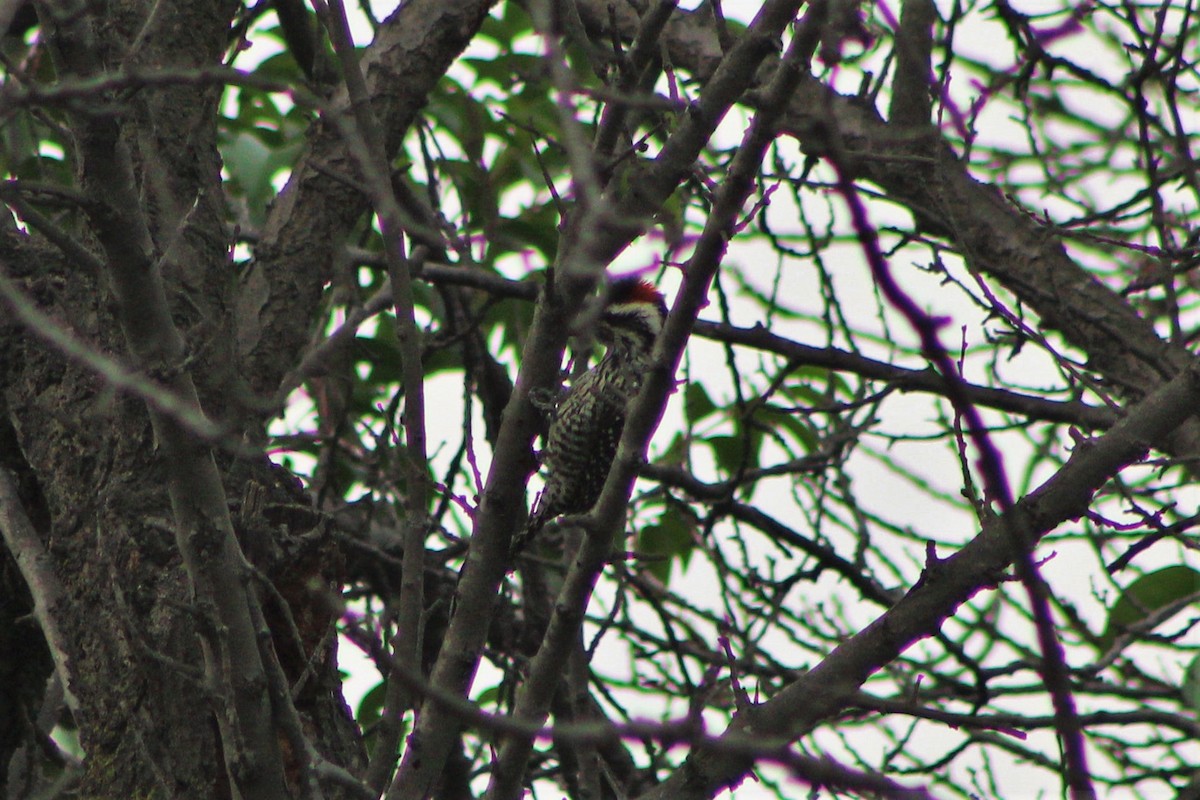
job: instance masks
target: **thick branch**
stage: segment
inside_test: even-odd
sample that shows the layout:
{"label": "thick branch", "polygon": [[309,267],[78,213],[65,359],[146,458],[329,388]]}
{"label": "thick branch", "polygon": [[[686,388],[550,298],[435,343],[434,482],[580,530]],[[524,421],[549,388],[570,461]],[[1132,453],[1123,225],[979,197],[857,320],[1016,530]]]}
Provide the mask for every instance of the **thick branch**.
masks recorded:
{"label": "thick branch", "polygon": [[[228,698],[229,708],[217,716],[227,774],[243,796],[285,799],[288,795],[257,639],[247,603],[245,561],[236,540],[222,483],[211,450],[198,442],[172,416],[148,404],[173,512],[175,537],[202,614],[212,616],[202,624],[206,676],[213,689]],[[128,348],[137,366],[164,374],[163,382],[189,408],[202,415],[192,376],[182,367],[185,345],[172,317],[159,264],[154,258],[150,234],[124,133],[116,118],[78,115],[75,125],[82,166],[82,182],[89,199],[89,219],[105,256],[105,267]],[[58,25],[54,38],[71,72],[85,76],[100,72],[90,18],[64,7],[50,10]]]}
{"label": "thick branch", "polygon": [[66,704],[77,720],[82,723],[82,709],[73,691],[71,662],[66,635],[58,623],[60,604],[64,602],[62,586],[54,571],[54,562],[22,506],[15,476],[6,468],[0,466],[0,535],[15,560],[34,602],[34,615],[45,639],[61,683]]}

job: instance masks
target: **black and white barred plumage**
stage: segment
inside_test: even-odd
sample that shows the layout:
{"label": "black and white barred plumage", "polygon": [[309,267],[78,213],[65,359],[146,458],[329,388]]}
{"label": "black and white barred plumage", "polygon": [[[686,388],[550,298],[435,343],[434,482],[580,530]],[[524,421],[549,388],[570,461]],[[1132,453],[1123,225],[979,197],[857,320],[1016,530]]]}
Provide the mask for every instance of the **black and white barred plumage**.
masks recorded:
{"label": "black and white barred plumage", "polygon": [[537,500],[527,528],[514,539],[513,552],[518,552],[555,516],[588,512],[598,499],[614,459],[624,425],[626,404],[636,395],[651,364],[652,347],[667,314],[663,296],[650,284],[635,277],[616,280],[609,288],[606,303],[597,326],[597,337],[607,350],[597,365],[578,378],[558,407],[550,427],[542,456],[547,472],[545,488]]}

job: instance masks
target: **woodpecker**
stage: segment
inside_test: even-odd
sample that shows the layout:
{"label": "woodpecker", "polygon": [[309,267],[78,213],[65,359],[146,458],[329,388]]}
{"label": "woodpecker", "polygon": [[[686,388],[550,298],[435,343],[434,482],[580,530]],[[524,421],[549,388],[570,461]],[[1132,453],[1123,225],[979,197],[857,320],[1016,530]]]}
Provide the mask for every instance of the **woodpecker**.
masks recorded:
{"label": "woodpecker", "polygon": [[606,349],[601,361],[575,381],[555,412],[542,455],[547,471],[545,487],[536,502],[526,529],[513,538],[512,555],[519,553],[547,522],[559,515],[588,512],[599,497],[613,461],[624,426],[627,402],[635,396],[651,364],[652,347],[667,314],[663,295],[649,283],[636,277],[618,279],[610,285],[595,335]]}

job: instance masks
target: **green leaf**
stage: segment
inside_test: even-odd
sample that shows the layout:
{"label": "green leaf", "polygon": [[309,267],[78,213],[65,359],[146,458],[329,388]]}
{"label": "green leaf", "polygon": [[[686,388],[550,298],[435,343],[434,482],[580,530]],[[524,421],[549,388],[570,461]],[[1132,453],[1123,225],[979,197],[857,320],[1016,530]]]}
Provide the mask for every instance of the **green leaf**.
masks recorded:
{"label": "green leaf", "polygon": [[239,183],[250,199],[257,199],[262,195],[265,187],[270,188],[270,175],[267,166],[273,151],[260,137],[248,132],[240,132],[228,141],[222,149],[222,157],[225,168],[231,178]]}
{"label": "green leaf", "polygon": [[485,19],[480,29],[480,36],[491,39],[505,48],[510,47],[513,41],[523,35],[531,34],[533,30],[532,20],[528,14],[516,4],[510,3],[503,6],[503,13],[498,16],[494,13]]}
{"label": "green leaf", "polygon": [[672,564],[677,562],[685,569],[696,547],[695,526],[694,518],[679,507],[668,507],[660,517],[658,523],[643,528],[638,536],[637,551],[642,554],[657,557],[646,562],[647,569],[661,582],[665,585],[669,582]]}
{"label": "green leaf", "polygon": [[519,53],[513,53],[492,58],[463,58],[462,62],[474,70],[478,78],[477,83],[490,82],[507,91],[516,84],[540,75],[544,70],[545,61],[542,55]]}
{"label": "green leaf", "polygon": [[756,409],[753,415],[753,420],[756,425],[764,426],[780,434],[788,434],[807,454],[812,452],[818,447],[818,439],[811,427],[807,424],[803,415],[779,409],[769,405],[763,405]]}
{"label": "green leaf", "polygon": [[542,163],[551,176],[561,175],[564,168],[564,158],[556,149],[539,146],[537,152],[530,136],[524,132],[511,129],[504,134],[506,145],[499,150],[488,166],[489,180],[498,194],[515,186],[525,187],[531,182],[538,183],[544,181]]}
{"label": "green leaf", "polygon": [[439,163],[441,171],[453,181],[461,201],[474,226],[479,227],[490,227],[491,223],[499,217],[498,200],[487,173],[476,162],[454,159],[446,159]]}
{"label": "green leaf", "polygon": [[[386,682],[380,682],[366,693],[360,702],[356,716],[360,729],[365,732],[364,741],[368,756],[372,755],[376,742],[373,728],[381,721],[386,697]],[[401,721],[402,728],[407,729],[406,725]]]}
{"label": "green leaf", "polygon": [[378,723],[381,719],[386,696],[386,683],[381,681],[369,690],[363,697],[359,704],[356,715],[356,719],[361,727],[365,730]]}
{"label": "green leaf", "polygon": [[701,383],[694,381],[687,384],[684,397],[684,412],[690,423],[694,424],[714,413],[718,409]]}
{"label": "green leaf", "polygon": [[712,450],[719,469],[726,473],[734,472],[743,461],[744,442],[741,436],[718,435],[707,437],[704,441]]}
{"label": "green leaf", "polygon": [[375,337],[358,337],[355,341],[355,355],[358,360],[367,362],[371,367],[366,380],[370,383],[399,383],[402,378],[402,360],[399,346],[390,330],[386,331],[380,330]]}
{"label": "green leaf", "polygon": [[[291,52],[287,49],[264,60],[254,71],[265,78],[284,82],[295,82],[304,80],[303,73]],[[280,29],[272,29],[270,33],[278,33],[275,37],[281,44],[286,44]]]}
{"label": "green leaf", "polygon": [[1181,687],[1184,703],[1193,713],[1200,713],[1200,656],[1197,656],[1190,664],[1185,674]]}
{"label": "green leaf", "polygon": [[1152,615],[1200,591],[1200,572],[1186,565],[1175,565],[1140,577],[1124,591],[1112,606],[1106,629],[1099,641],[1101,651],[1107,651],[1121,633]]}
{"label": "green leaf", "polygon": [[681,433],[674,436],[670,444],[655,461],[656,464],[666,466],[680,466],[686,463],[687,451],[687,441]]}
{"label": "green leaf", "polygon": [[517,217],[501,218],[494,227],[495,234],[488,239],[488,258],[495,259],[506,253],[527,251],[531,246],[539,251],[547,263],[552,263],[556,255],[559,240],[558,221],[558,212],[551,203],[525,209]]}
{"label": "green leaf", "polygon": [[829,402],[828,392],[831,387],[835,394],[849,399],[853,398],[853,390],[841,375],[824,367],[812,366],[805,366],[791,372],[781,388],[782,394],[795,402],[810,405],[823,405]]}
{"label": "green leaf", "polygon": [[467,92],[461,85],[449,78],[444,78],[440,83],[437,91],[432,94],[425,112],[452,136],[460,146],[468,161],[477,164],[482,162],[484,140],[486,135],[496,130],[496,126],[490,114],[479,99]]}
{"label": "green leaf", "polygon": [[475,700],[476,704],[485,708],[498,702],[501,697],[501,687],[499,685],[486,688],[481,692]]}

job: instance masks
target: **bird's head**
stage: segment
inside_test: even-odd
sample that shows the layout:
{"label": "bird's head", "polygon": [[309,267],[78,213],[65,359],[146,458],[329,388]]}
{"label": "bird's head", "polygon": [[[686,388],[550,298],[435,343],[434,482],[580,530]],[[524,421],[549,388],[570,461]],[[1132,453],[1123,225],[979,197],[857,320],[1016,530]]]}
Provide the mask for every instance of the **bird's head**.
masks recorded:
{"label": "bird's head", "polygon": [[649,282],[637,277],[628,277],[615,280],[608,287],[596,337],[610,348],[617,348],[623,351],[648,353],[663,325],[667,312],[664,296]]}

